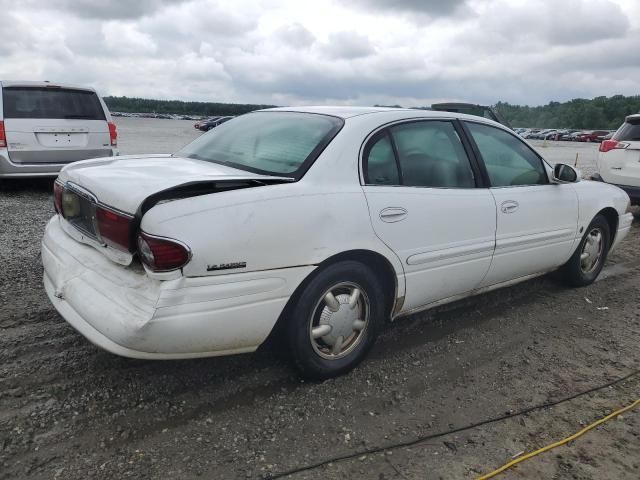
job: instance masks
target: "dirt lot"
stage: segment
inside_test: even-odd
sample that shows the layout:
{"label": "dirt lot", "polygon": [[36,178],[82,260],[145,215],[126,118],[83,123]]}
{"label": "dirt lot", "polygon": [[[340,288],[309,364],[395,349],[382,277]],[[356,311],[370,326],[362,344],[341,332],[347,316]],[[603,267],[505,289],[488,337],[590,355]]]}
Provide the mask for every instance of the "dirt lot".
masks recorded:
{"label": "dirt lot", "polygon": [[[12,182],[0,194],[0,479],[173,478],[272,478],[283,472],[348,454],[355,456],[291,475],[291,479],[418,479],[474,478],[510,460],[513,455],[543,446],[640,397],[640,375],[553,407],[447,435],[435,435],[571,395],[623,377],[640,365],[640,222],[636,220],[629,238],[610,258],[602,279],[588,288],[573,290],[545,277],[390,324],[367,361],[349,375],[321,383],[301,382],[277,348],[267,348],[252,355],[189,361],[146,362],[119,358],[96,348],[74,331],[51,307],[42,289],[39,243],[46,220],[53,214],[48,182]],[[500,478],[640,479],[640,412],[637,408],[570,444],[532,459]],[[421,435],[434,437],[418,444],[366,454],[360,452],[413,440]]]}

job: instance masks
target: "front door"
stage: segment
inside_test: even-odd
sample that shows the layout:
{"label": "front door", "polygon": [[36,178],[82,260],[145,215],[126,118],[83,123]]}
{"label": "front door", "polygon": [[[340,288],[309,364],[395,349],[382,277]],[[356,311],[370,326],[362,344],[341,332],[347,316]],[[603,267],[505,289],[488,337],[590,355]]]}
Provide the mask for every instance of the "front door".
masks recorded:
{"label": "front door", "polygon": [[464,122],[481,156],[491,184],[491,193],[495,199],[497,211],[496,247],[491,267],[481,286],[486,286],[553,269],[562,265],[571,257],[576,243],[578,212],[578,197],[572,184],[551,184],[548,179],[548,171],[542,159],[524,142],[514,135],[502,129],[476,122]]}
{"label": "front door", "polygon": [[473,290],[482,280],[488,271],[493,253],[496,224],[496,209],[493,197],[488,188],[476,188],[477,170],[469,160],[456,126],[450,121],[421,120],[397,124],[376,133],[368,142],[363,152],[364,189],[375,233],[400,257],[404,266],[406,279],[406,295],[403,310],[407,311],[435,301]]}

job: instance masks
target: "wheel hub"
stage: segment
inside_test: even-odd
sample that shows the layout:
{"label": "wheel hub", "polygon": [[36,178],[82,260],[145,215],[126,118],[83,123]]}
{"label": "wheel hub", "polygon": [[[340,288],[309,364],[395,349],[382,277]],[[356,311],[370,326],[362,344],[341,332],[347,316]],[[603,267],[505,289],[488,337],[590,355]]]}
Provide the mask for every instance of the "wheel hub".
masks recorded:
{"label": "wheel hub", "polygon": [[597,228],[590,231],[586,238],[580,258],[581,269],[586,273],[593,271],[597,266],[602,255],[604,243],[603,240],[603,235],[600,229]]}
{"label": "wheel hub", "polygon": [[338,301],[340,305],[336,312],[332,312],[328,306],[325,306],[322,311],[319,322],[320,325],[329,325],[331,329],[330,333],[322,337],[322,340],[329,345],[333,346],[338,338],[342,337],[345,341],[355,333],[353,328],[354,322],[360,318],[361,311],[361,307],[350,308],[349,303],[349,295],[341,294],[335,297]]}

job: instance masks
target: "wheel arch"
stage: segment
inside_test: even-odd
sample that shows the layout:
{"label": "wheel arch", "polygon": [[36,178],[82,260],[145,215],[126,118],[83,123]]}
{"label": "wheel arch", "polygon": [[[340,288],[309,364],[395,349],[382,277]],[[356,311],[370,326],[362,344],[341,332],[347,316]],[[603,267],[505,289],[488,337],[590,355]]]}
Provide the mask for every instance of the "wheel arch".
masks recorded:
{"label": "wheel arch", "polygon": [[318,269],[313,272],[310,277],[320,270],[338,262],[350,260],[360,262],[373,270],[382,280],[385,297],[386,312],[390,317],[395,308],[395,305],[398,299],[398,276],[391,262],[383,254],[371,250],[361,249],[355,249],[336,254],[326,259],[318,265]]}
{"label": "wheel arch", "polygon": [[617,211],[612,207],[605,207],[599,211],[596,215],[600,215],[604,216],[607,221],[610,230],[609,247],[613,244],[617,231],[618,224],[619,220],[619,216]]}
{"label": "wheel arch", "polygon": [[385,306],[387,320],[390,320],[395,312],[401,308],[404,297],[398,297],[398,275],[391,262],[381,253],[365,249],[354,249],[335,254],[327,258],[318,264],[316,268],[300,283],[291,296],[285,306],[265,343],[275,340],[280,337],[285,325],[286,319],[291,309],[310,281],[323,270],[329,266],[342,261],[357,261],[372,269],[382,279],[385,296]]}

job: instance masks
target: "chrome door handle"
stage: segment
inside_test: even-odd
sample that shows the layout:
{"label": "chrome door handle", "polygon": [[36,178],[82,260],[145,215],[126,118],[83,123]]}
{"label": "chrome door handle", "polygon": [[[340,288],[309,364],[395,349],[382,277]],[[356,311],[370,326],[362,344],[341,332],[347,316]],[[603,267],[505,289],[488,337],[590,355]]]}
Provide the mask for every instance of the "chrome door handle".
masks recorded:
{"label": "chrome door handle", "polygon": [[507,200],[509,201],[504,201],[501,205],[501,211],[506,214],[515,212],[519,207],[519,206],[518,202],[511,200]]}
{"label": "chrome door handle", "polygon": [[408,214],[407,210],[401,207],[387,207],[380,211],[380,219],[384,222],[388,223],[392,223],[400,221],[405,219]]}

